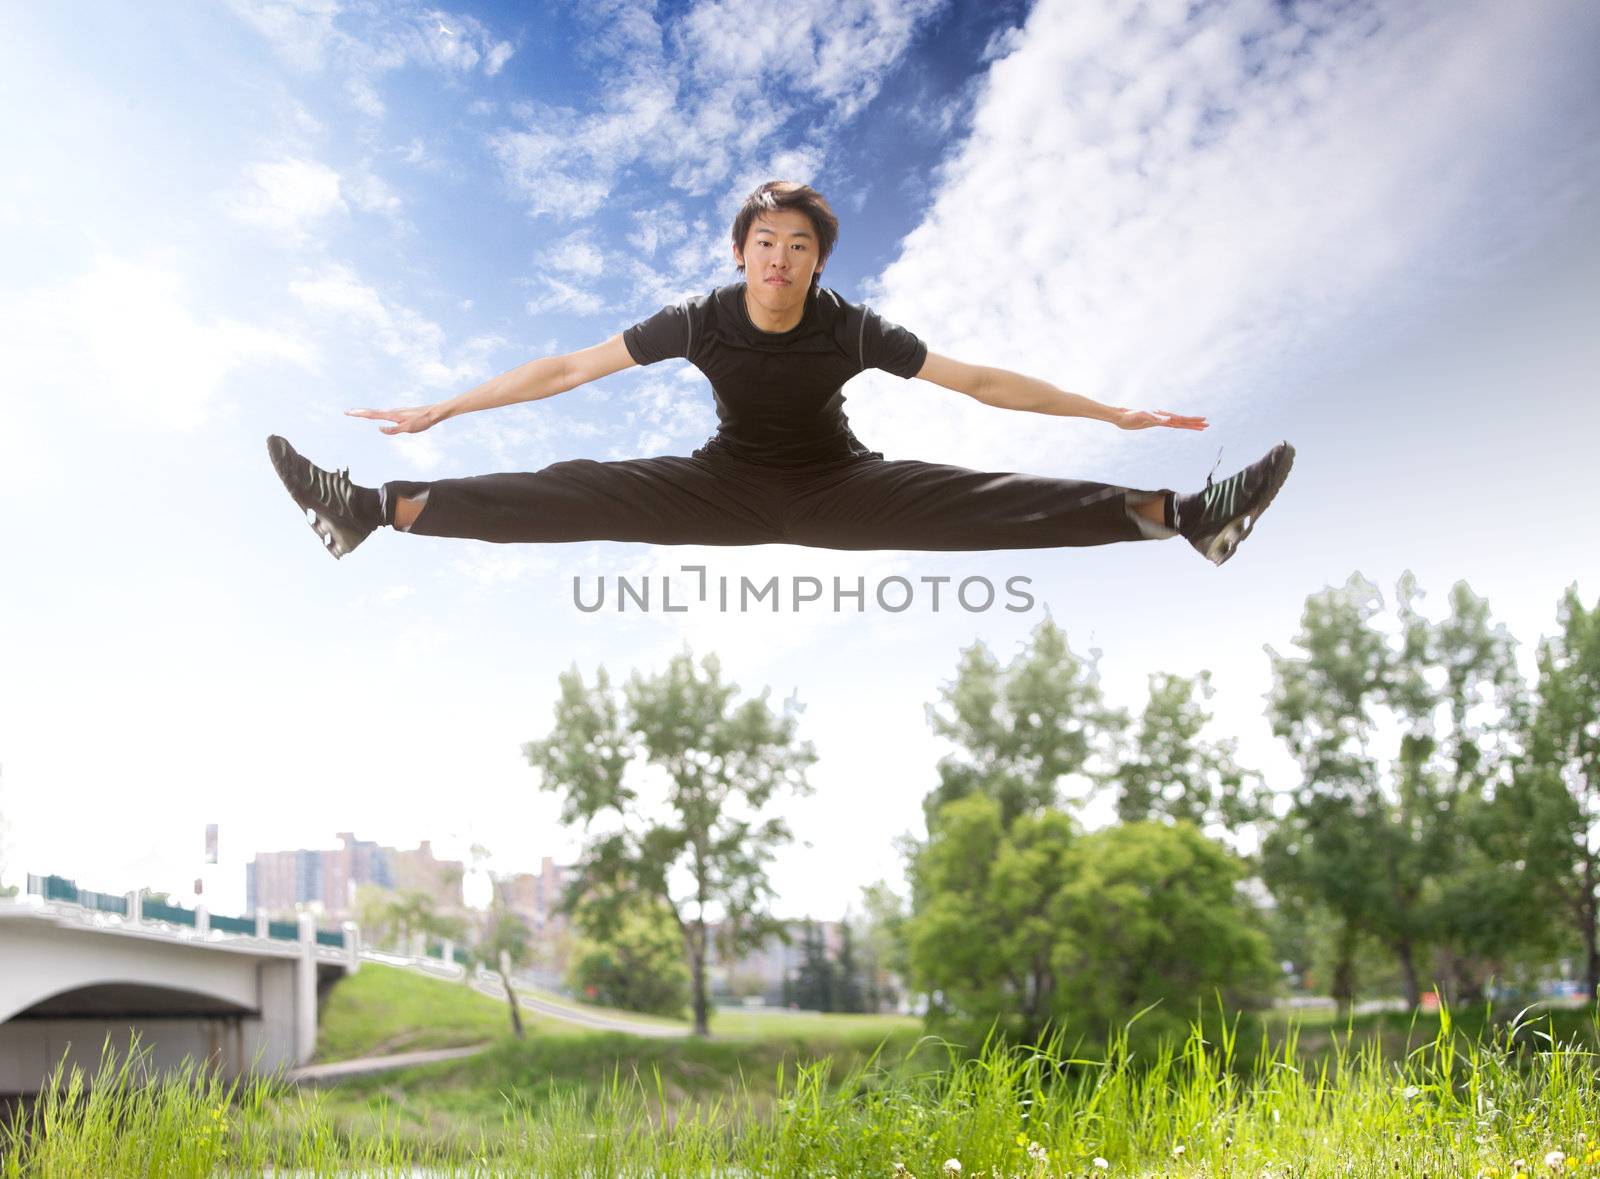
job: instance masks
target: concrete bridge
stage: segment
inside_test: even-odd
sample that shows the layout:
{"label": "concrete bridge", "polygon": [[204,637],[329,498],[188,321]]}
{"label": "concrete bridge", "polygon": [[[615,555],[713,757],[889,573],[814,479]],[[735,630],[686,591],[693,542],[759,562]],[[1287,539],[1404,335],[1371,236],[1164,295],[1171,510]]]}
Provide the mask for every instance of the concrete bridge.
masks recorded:
{"label": "concrete bridge", "polygon": [[131,1033],[137,1032],[151,1072],[169,1072],[186,1058],[210,1062],[227,1078],[307,1064],[315,1048],[319,1008],[331,986],[360,965],[359,935],[351,922],[338,931],[317,930],[313,915],[303,913],[296,922],[274,922],[261,913],[249,918],[211,916],[205,911],[143,900],[137,891],[120,896],[93,893],[55,877],[29,877],[29,895],[0,901],[0,1093],[25,1094],[40,1091],[59,1061],[95,1073],[106,1037],[125,1054]]}

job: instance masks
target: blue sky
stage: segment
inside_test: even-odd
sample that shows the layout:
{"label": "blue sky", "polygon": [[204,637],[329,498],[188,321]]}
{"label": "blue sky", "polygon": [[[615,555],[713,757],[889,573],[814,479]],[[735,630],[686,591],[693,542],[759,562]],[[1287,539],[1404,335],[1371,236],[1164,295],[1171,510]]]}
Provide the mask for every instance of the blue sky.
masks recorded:
{"label": "blue sky", "polygon": [[[1107,693],[1136,711],[1149,672],[1214,670],[1218,728],[1279,782],[1292,773],[1260,717],[1268,645],[1288,646],[1306,596],[1359,570],[1386,588],[1411,568],[1436,603],[1464,577],[1526,646],[1550,628],[1564,586],[1600,593],[1586,460],[1596,428],[1600,306],[1600,11],[1585,3],[1495,4],[1039,3],[720,3],[467,6],[238,0],[206,6],[22,6],[0,51],[0,393],[6,575],[0,583],[0,797],[5,877],[55,870],[107,891],[148,883],[187,895],[207,822],[221,823],[223,863],[208,874],[219,907],[243,904],[242,865],[256,849],[332,845],[334,831],[461,855],[478,840],[509,870],[576,847],[517,751],[547,728],[560,669],[658,670],[674,650],[715,651],[746,690],[798,696],[819,755],[815,795],[790,807],[805,839],[776,868],[785,912],[836,916],[866,881],[899,874],[892,836],[915,825],[938,755],[923,712],[973,640],[1008,657],[1049,609],[1081,652],[1097,647]],[[341,410],[441,400],[532,357],[594,344],[670,301],[735,278],[725,229],[744,192],[772,175],[810,181],[831,196],[844,228],[824,281],[962,360],[1017,369],[1103,401],[1209,415],[1208,433],[1142,432],[990,409],[925,383],[866,373],[848,389],[852,427],[886,455],[1189,490],[1224,449],[1219,478],[1286,437],[1300,449],[1296,472],[1254,538],[1220,571],[1178,543],[1024,553],[938,554],[656,548],[603,544],[505,548],[381,533],[340,564],[320,552],[265,463],[268,432],[369,483],[692,450],[716,424],[704,380],[679,361],[395,440]],[[572,606],[572,577],[670,576],[688,562],[725,577],[1031,577],[1033,611],[790,612],[587,615]]]}

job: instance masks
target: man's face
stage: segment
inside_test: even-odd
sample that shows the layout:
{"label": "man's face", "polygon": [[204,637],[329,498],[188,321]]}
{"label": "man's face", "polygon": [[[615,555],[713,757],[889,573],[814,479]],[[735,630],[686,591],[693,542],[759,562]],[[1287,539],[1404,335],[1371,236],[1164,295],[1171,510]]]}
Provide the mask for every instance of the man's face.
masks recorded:
{"label": "man's face", "polygon": [[765,309],[780,315],[804,304],[814,274],[820,274],[817,237],[809,217],[797,209],[781,209],[761,214],[752,224],[742,249],[734,247],[735,261],[745,266],[749,295]]}

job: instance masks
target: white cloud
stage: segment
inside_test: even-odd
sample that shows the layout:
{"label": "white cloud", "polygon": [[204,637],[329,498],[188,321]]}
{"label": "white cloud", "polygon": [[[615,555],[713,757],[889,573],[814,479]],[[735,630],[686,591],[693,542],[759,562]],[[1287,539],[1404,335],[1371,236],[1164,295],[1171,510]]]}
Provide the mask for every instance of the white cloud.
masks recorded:
{"label": "white cloud", "polygon": [[542,257],[543,264],[560,272],[584,278],[593,278],[599,276],[605,268],[603,255],[593,242],[593,230],[586,229],[560,239]]}
{"label": "white cloud", "polygon": [[351,198],[362,210],[392,215],[398,213],[402,206],[401,200],[383,180],[375,175],[368,173],[356,179],[350,186]]}
{"label": "white cloud", "polygon": [[514,47],[508,42],[497,42],[490,49],[485,60],[484,71],[487,76],[495,76],[514,53]]}
{"label": "white cloud", "polygon": [[404,203],[399,195],[379,176],[363,169],[345,183],[345,189],[350,200],[362,211],[378,214],[390,220],[399,231],[408,234],[415,231],[404,215]]}
{"label": "white cloud", "polygon": [[537,315],[555,311],[560,311],[578,315],[593,315],[604,309],[607,304],[605,299],[597,293],[545,274],[538,279],[545,292],[526,303],[527,314]]}
{"label": "white cloud", "polygon": [[[630,313],[641,316],[662,307],[703,293],[710,287],[729,278],[732,272],[731,255],[723,233],[715,230],[705,218],[689,219],[674,201],[662,207],[634,213],[635,230],[626,237],[635,252],[624,254],[622,267],[628,298],[625,306]],[[658,251],[667,246],[675,246],[665,259],[657,260]]]}
{"label": "white cloud", "polygon": [[609,451],[609,457],[615,459],[673,453],[685,453],[709,436],[716,428],[715,415],[703,377],[694,369],[684,368],[646,378],[627,389],[622,402],[625,409],[622,425],[623,441]]}
{"label": "white cloud", "polygon": [[357,75],[346,79],[345,92],[351,103],[357,110],[371,118],[380,118],[386,113],[387,108],[371,79],[363,75]]}
{"label": "white cloud", "polygon": [[325,65],[331,47],[336,47],[343,35],[334,27],[334,18],[340,11],[339,0],[230,0],[230,6],[235,14],[271,43],[281,56],[298,68],[310,71],[319,70]]}
{"label": "white cloud", "polygon": [[323,124],[298,100],[288,99],[287,120],[298,134],[313,137],[321,136],[326,132]]}
{"label": "white cloud", "polygon": [[440,571],[440,576],[452,582],[464,582],[482,589],[515,588],[528,582],[531,578],[543,576],[559,567],[559,560],[547,549],[508,549],[496,547],[467,549],[452,558],[447,566]]}
{"label": "white cloud", "polygon": [[349,213],[352,204],[359,210],[385,216],[403,230],[411,229],[403,215],[403,201],[381,177],[362,166],[350,178],[315,160],[292,157],[273,162],[258,162],[247,167],[245,188],[223,198],[224,207],[235,220],[273,234],[295,249],[312,244],[316,227],[332,215]]}
{"label": "white cloud", "polygon": [[404,146],[389,149],[404,162],[431,171],[436,171],[439,167],[439,162],[429,151],[421,137],[413,136]]}
{"label": "white cloud", "polygon": [[[353,10],[341,7],[336,0],[229,0],[233,13],[267,40],[282,57],[297,68],[311,73],[331,68],[344,74],[345,91],[355,109],[376,119],[386,112],[378,87],[384,75],[411,64],[452,77],[481,71],[484,76],[496,76],[516,50],[510,42],[495,38],[480,21],[468,15],[405,4]],[[368,18],[358,30],[352,31],[352,15]]]}
{"label": "white cloud", "polygon": [[281,237],[294,246],[304,245],[309,239],[312,226],[330,215],[350,211],[342,196],[339,173],[314,160],[292,159],[250,165],[246,172],[248,189],[226,201],[230,214],[237,220]]}
{"label": "white cloud", "polygon": [[460,347],[458,359],[447,361],[444,329],[414,309],[386,300],[376,289],[361,280],[350,267],[338,263],[329,265],[313,277],[292,281],[289,289],[307,309],[317,313],[319,320],[336,319],[361,330],[386,354],[399,362],[409,379],[426,390],[454,389],[483,379],[488,356],[506,343],[492,334],[473,338]]}
{"label": "white cloud", "polygon": [[[977,101],[971,137],[941,167],[931,208],[871,297],[887,315],[922,335],[936,351],[1030,373],[1102,401],[1207,414],[1214,424],[1239,408],[1283,350],[1314,342],[1365,308],[1397,296],[1390,283],[1407,268],[1451,248],[1470,258],[1477,241],[1452,241],[1476,223],[1500,224],[1543,202],[1504,194],[1517,185],[1517,130],[1550,95],[1526,80],[1548,76],[1575,93],[1582,68],[1576,49],[1560,49],[1563,23],[1550,9],[1492,4],[1290,8],[1248,0],[1191,8],[1178,0],[1130,11],[1124,4],[1039,0],[1021,34],[1008,36]],[[900,452],[976,465],[1052,470],[1069,435],[1078,457],[1115,446],[1122,435],[1083,425],[1041,423],[887,379],[868,378],[851,414],[864,439],[893,439]]]}
{"label": "white cloud", "polygon": [[635,228],[627,235],[628,243],[647,257],[653,257],[660,245],[677,243],[687,234],[682,208],[675,202],[669,202],[654,208],[634,211],[631,216]]}
{"label": "white cloud", "polygon": [[943,6],[940,0],[913,0],[893,6],[866,0],[794,0],[785,6],[781,22],[771,19],[771,7],[763,0],[701,0],[673,31],[696,79],[715,84],[731,79],[759,81],[777,91],[794,88],[833,106],[835,118],[848,119],[876,95],[884,78],[908,47],[918,24]]}
{"label": "white cloud", "polygon": [[[459,423],[462,440],[489,458],[486,467],[501,470],[533,470],[565,456],[557,453],[561,444],[557,431],[552,427],[549,406],[537,403],[503,407],[487,413],[473,414],[452,423],[453,428]],[[559,435],[574,433],[569,423],[563,422]]]}
{"label": "white cloud", "polygon": [[6,381],[44,403],[84,405],[86,413],[108,404],[119,408],[119,427],[192,429],[202,424],[232,372],[253,364],[283,360],[309,369],[316,365],[313,351],[294,335],[228,317],[199,315],[181,272],[167,261],[101,255],[82,273],[62,284],[17,292],[0,292],[0,354],[6,357]]}
{"label": "white cloud", "polygon": [[[548,105],[520,104],[512,112],[524,127],[497,131],[487,139],[508,184],[533,214],[572,218],[594,214],[629,165],[640,159],[664,171],[673,187],[697,196],[727,183],[739,164],[777,135],[807,102],[821,105],[824,126],[835,126],[853,117],[873,97],[904,54],[918,25],[942,6],[942,0],[914,0],[894,7],[868,0],[806,0],[786,5],[782,22],[773,23],[767,6],[747,0],[704,0],[663,28],[651,3],[621,1],[590,7],[594,31],[588,46],[596,68],[616,77],[602,93],[600,110],[584,113]],[[820,139],[782,162],[793,171],[816,171],[823,159]]]}
{"label": "white cloud", "polygon": [[[489,137],[488,145],[514,195],[520,197],[533,215],[587,216],[597,210],[609,190],[611,177],[618,165],[596,159],[593,149],[582,146],[583,134],[570,118],[555,112],[544,115],[542,121],[557,129],[532,128],[526,131],[499,131]],[[587,166],[578,172],[566,161],[588,153]]]}

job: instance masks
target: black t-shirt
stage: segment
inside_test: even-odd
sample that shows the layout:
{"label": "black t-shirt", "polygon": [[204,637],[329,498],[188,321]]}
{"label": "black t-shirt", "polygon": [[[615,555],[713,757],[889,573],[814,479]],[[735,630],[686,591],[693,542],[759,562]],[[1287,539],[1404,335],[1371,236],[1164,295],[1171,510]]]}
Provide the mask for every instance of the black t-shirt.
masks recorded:
{"label": "black t-shirt", "polygon": [[720,429],[709,447],[749,461],[788,466],[827,461],[870,453],[854,436],[843,411],[843,384],[866,368],[878,368],[906,379],[915,376],[925,362],[927,346],[911,332],[886,321],[868,308],[847,303],[833,290],[812,288],[800,323],[788,332],[768,333],[753,326],[745,302],[746,283],[739,282],[665,308],[622,333],[630,357],[643,366],[674,357],[686,358],[709,379],[714,393]]}

